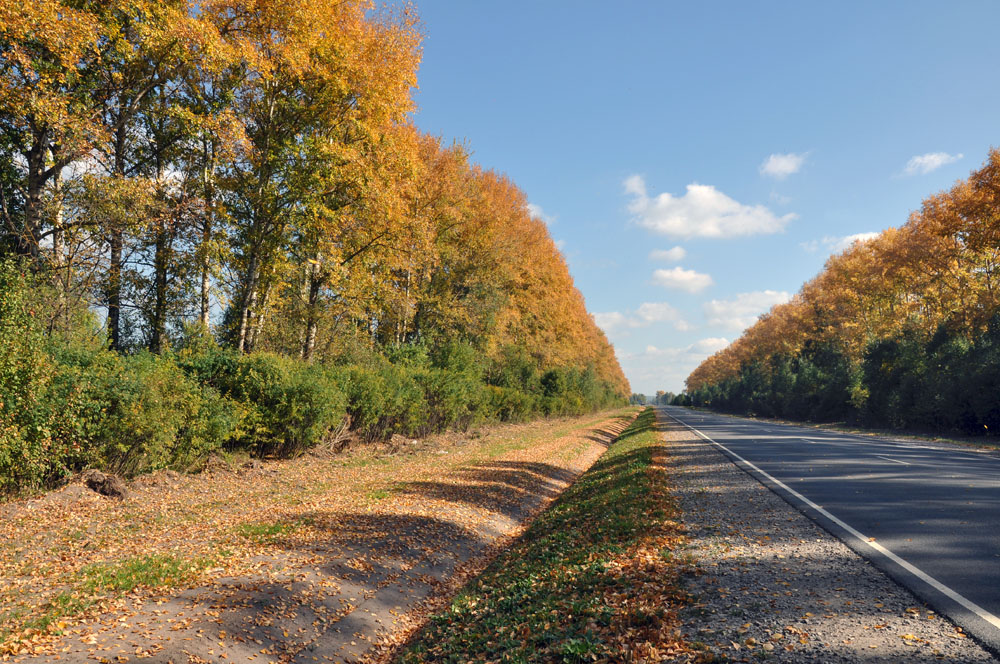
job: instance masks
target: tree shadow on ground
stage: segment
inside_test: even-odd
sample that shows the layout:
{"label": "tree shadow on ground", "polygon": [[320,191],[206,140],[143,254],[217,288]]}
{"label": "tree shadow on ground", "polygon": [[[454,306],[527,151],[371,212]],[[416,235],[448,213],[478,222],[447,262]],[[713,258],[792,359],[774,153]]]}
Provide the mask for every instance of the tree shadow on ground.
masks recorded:
{"label": "tree shadow on ground", "polygon": [[321,537],[302,539],[292,536],[274,543],[284,550],[254,559],[260,574],[217,580],[213,585],[189,590],[145,609],[141,629],[127,623],[112,626],[98,636],[96,645],[73,641],[68,652],[61,652],[61,661],[82,662],[95,658],[108,660],[153,651],[145,660],[153,663],[219,661],[314,661],[348,661],[358,658],[393,631],[397,619],[431,596],[452,576],[460,565],[485,552],[496,538],[444,519],[423,516],[360,513],[338,514],[317,510],[302,516]]}
{"label": "tree shadow on ground", "polygon": [[[74,636],[60,661],[82,662],[95,658],[135,657],[139,652],[151,663],[219,661],[349,661],[360,657],[393,631],[396,621],[439,591],[461,565],[483,554],[505,534],[555,497],[576,478],[576,473],[556,465],[534,462],[494,460],[453,471],[452,482],[408,482],[393,488],[398,497],[442,501],[440,514],[396,514],[378,511],[340,514],[329,510],[288,510],[287,522],[301,524],[269,541],[255,561],[259,574],[217,580],[211,585],[185,591],[160,603],[143,607],[141,624],[118,623],[99,633],[96,646]],[[593,430],[585,436],[607,447],[615,437],[611,432]]]}

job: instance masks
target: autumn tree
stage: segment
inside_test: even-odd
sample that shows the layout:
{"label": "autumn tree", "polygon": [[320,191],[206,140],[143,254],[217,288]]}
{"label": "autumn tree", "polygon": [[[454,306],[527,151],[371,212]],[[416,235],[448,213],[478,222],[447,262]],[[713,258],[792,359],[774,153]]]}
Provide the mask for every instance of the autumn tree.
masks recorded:
{"label": "autumn tree", "polygon": [[[773,308],[727,348],[706,359],[687,379],[688,390],[696,402],[711,402],[739,412],[759,403],[772,411],[805,418],[853,417],[884,425],[937,427],[946,422],[966,431],[972,422],[992,421],[990,407],[969,405],[980,397],[958,396],[969,392],[966,384],[950,379],[963,371],[978,376],[982,367],[996,364],[990,355],[1000,306],[997,295],[997,261],[1000,256],[1000,238],[996,230],[1000,212],[1000,152],[992,149],[985,164],[949,190],[929,196],[902,227],[888,229],[870,241],[858,242],[828,260],[822,272],[804,285],[793,301]],[[947,406],[948,393],[955,398],[955,406]]]}

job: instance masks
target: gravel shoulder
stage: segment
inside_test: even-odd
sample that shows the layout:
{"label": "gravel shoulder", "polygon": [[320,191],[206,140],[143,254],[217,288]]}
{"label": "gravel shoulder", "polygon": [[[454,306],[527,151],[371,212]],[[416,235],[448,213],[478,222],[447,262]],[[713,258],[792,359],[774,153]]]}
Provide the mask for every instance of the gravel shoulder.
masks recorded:
{"label": "gravel shoulder", "polygon": [[721,661],[821,662],[825,663],[964,662],[972,664],[998,661],[957,628],[727,459],[722,454],[678,424],[665,422],[664,436],[688,533],[688,550],[696,570],[687,585],[695,600],[684,616],[684,637]]}

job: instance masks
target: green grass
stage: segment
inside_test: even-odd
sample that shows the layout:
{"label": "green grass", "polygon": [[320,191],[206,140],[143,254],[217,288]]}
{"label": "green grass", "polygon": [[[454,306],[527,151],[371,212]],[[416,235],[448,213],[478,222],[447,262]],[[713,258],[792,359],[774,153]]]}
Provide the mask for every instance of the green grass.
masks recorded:
{"label": "green grass", "polygon": [[[78,590],[74,592],[61,592],[48,602],[43,613],[39,616],[25,623],[25,628],[34,629],[41,631],[49,630],[50,625],[55,623],[61,618],[78,614],[84,611],[95,603],[95,598],[82,593]],[[55,630],[58,634],[62,630]]]}
{"label": "green grass", "polygon": [[[208,559],[186,560],[167,554],[132,557],[113,562],[92,564],[84,567],[70,588],[58,593],[41,607],[41,613],[23,623],[23,628],[60,633],[60,630],[50,628],[62,618],[80,614],[92,606],[102,597],[125,594],[139,587],[174,587],[188,582],[213,563]],[[0,621],[6,623],[15,621],[17,617],[13,612],[0,614]],[[10,636],[8,632],[0,632],[0,639]]]}
{"label": "green grass", "polygon": [[257,543],[272,543],[306,525],[311,525],[313,519],[301,518],[290,521],[283,520],[272,522],[250,522],[241,524],[235,528],[235,533]]}
{"label": "green grass", "polygon": [[184,560],[168,554],[158,554],[134,557],[111,563],[98,563],[83,568],[81,572],[83,579],[80,587],[86,592],[105,591],[115,591],[119,593],[126,593],[140,586],[150,587],[173,586],[179,585],[190,580],[211,563],[207,560]]}
{"label": "green grass", "polygon": [[594,466],[577,480],[550,509],[540,515],[518,543],[498,558],[480,577],[461,590],[447,610],[433,617],[422,633],[406,648],[397,661],[406,663],[488,661],[517,662],[582,662],[614,656],[616,636],[621,637],[623,625],[632,630],[664,623],[667,606],[649,608],[649,603],[616,601],[633,593],[632,580],[617,567],[626,551],[642,542],[654,527],[655,513],[665,520],[662,491],[654,491],[651,469],[653,450],[658,443],[653,410],[646,410],[632,423]]}

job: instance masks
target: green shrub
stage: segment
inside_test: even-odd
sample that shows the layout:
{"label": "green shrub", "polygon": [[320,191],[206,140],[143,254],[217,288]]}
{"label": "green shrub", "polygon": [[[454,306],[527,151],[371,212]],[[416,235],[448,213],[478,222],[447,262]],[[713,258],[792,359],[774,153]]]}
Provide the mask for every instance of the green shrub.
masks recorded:
{"label": "green shrub", "polygon": [[506,422],[517,422],[526,420],[538,414],[540,408],[538,398],[521,390],[490,385],[487,387],[488,411],[490,418]]}
{"label": "green shrub", "polygon": [[47,402],[47,389],[54,367],[45,350],[45,338],[30,306],[30,278],[14,260],[0,261],[0,492],[7,493],[23,488],[39,487],[51,479],[65,474],[53,452],[53,442],[50,429],[54,416]]}
{"label": "green shrub", "polygon": [[374,365],[349,367],[339,373],[341,384],[348,396],[348,410],[352,419],[352,426],[366,440],[382,440],[397,432],[412,435],[420,435],[425,432],[428,419],[428,407],[423,390],[416,377],[423,370],[417,367],[397,366],[385,362]]}
{"label": "green shrub", "polygon": [[89,465],[128,475],[168,466],[187,467],[224,443],[236,425],[232,408],[214,391],[187,377],[171,359],[144,353],[123,357],[92,344],[88,347],[45,337],[29,305],[34,292],[30,277],[10,261],[0,264],[0,491],[6,493],[50,485]]}
{"label": "green shrub", "polygon": [[421,344],[400,345],[384,352],[353,353],[350,365],[333,367],[268,353],[242,354],[220,348],[206,329],[187,327],[177,353],[120,355],[104,348],[96,323],[83,312],[77,312],[95,334],[47,336],[33,307],[49,292],[14,260],[0,261],[0,494],[50,486],[84,468],[95,467],[128,476],[165,467],[188,469],[218,449],[245,450],[257,456],[293,456],[318,443],[349,414],[355,431],[367,440],[382,440],[396,433],[419,436],[448,429],[462,429],[485,420],[517,421],[540,415],[578,414],[617,402],[614,389],[598,380],[592,369],[553,368],[542,373],[534,359],[517,347],[509,347],[488,369],[481,353],[469,343],[449,342],[432,347]]}
{"label": "green shrub", "polygon": [[345,413],[345,396],[338,386],[333,373],[321,365],[314,365],[268,353],[245,355],[218,349],[203,349],[199,352],[180,355],[178,360],[182,368],[204,384],[218,391],[224,396],[239,403],[241,412],[240,422],[229,447],[246,449],[258,456],[293,456],[322,441],[331,429],[341,422]]}
{"label": "green shrub", "polygon": [[62,440],[83,441],[81,446],[65,451],[69,465],[77,468],[93,465],[128,475],[169,466],[188,467],[223,445],[234,431],[238,418],[234,408],[214,390],[200,385],[185,374],[172,359],[143,352],[133,356],[121,356],[104,350],[96,353],[66,352],[58,354],[59,370],[53,379],[51,397],[66,415],[60,422],[58,436]]}

